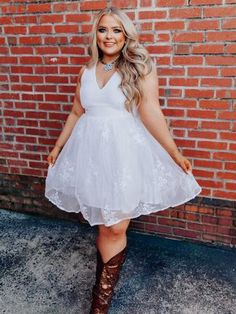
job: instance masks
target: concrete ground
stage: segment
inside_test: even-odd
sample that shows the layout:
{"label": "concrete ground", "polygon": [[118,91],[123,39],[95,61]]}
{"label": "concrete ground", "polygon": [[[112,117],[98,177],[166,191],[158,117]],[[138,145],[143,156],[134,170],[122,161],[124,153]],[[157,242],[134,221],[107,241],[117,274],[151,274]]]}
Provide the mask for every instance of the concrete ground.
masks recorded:
{"label": "concrete ground", "polygon": [[[96,249],[95,244],[96,228],[81,224],[57,219],[50,219],[39,216],[8,211],[0,209],[0,313],[15,314],[85,314],[89,313],[92,286],[95,278],[95,271]],[[236,314],[236,250],[219,248],[160,238],[156,236],[141,234],[128,230],[128,253],[115,292],[109,314]]]}

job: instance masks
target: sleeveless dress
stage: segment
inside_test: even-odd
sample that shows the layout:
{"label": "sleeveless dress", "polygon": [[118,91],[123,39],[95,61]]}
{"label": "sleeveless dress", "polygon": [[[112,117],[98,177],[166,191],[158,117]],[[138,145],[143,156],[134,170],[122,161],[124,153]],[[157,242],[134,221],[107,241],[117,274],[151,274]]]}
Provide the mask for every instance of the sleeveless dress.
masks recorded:
{"label": "sleeveless dress", "polygon": [[54,165],[48,167],[45,189],[45,196],[60,209],[69,212],[81,212],[83,216],[91,226],[102,224],[109,226],[129,218],[133,218],[182,204],[196,196],[202,190],[192,174],[187,174],[174,161],[167,152],[145,127],[137,112],[129,113],[124,106],[125,97],[119,86],[121,82],[121,77],[118,72],[114,72],[104,87],[99,87],[96,78],[96,64],[91,68],[86,68],[81,77],[80,101],[85,110],[76,123],[70,136],[58,156]]}

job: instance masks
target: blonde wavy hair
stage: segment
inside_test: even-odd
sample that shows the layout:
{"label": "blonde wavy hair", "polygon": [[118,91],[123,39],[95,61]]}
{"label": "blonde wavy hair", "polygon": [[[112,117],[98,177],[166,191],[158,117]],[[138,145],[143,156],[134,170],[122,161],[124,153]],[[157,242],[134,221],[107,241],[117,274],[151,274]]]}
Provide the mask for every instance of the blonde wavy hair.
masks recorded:
{"label": "blonde wavy hair", "polygon": [[138,41],[138,35],[133,23],[127,15],[119,9],[115,7],[109,7],[100,11],[95,18],[92,30],[93,35],[91,44],[89,48],[89,53],[91,58],[87,65],[89,67],[93,66],[103,55],[101,50],[97,44],[97,27],[101,18],[105,15],[112,15],[117,20],[121,27],[125,36],[125,43],[120,56],[116,65],[118,71],[122,78],[120,87],[126,97],[125,106],[128,111],[131,113],[134,105],[136,108],[140,105],[142,98],[141,80],[148,74],[151,72],[153,65],[151,58],[148,52]]}

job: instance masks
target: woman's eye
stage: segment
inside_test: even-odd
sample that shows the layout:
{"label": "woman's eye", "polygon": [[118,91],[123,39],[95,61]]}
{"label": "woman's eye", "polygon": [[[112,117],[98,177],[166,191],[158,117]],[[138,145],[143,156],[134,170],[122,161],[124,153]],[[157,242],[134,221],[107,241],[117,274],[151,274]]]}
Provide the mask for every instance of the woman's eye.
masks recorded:
{"label": "woman's eye", "polygon": [[104,28],[101,28],[97,30],[102,33],[106,31],[105,30]]}
{"label": "woman's eye", "polygon": [[114,29],[114,32],[117,33],[121,32],[121,30],[119,29]]}

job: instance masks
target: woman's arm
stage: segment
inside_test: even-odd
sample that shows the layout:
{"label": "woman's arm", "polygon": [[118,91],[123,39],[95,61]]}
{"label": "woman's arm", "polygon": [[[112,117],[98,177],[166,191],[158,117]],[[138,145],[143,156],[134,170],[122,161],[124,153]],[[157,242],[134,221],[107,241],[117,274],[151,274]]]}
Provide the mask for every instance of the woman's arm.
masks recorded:
{"label": "woman's arm", "polygon": [[72,109],[66,121],[62,131],[57,140],[55,144],[55,146],[59,148],[60,149],[64,146],[70,135],[77,121],[80,117],[85,111],[80,102],[80,79],[85,67],[82,67],[78,77],[76,89]]}
{"label": "woman's arm", "polygon": [[66,121],[62,131],[59,136],[56,142],[54,147],[48,156],[47,159],[49,165],[54,165],[58,155],[63,147],[67,141],[75,125],[75,124],[80,117],[85,111],[80,102],[80,79],[85,67],[82,67],[78,77],[76,89],[72,109]]}
{"label": "woman's arm", "polygon": [[163,113],[160,107],[159,100],[158,79],[155,67],[153,67],[152,72],[146,76],[143,80],[141,85],[143,92],[143,97],[142,102],[139,107],[139,111],[140,117],[145,126],[153,136],[163,147],[167,151],[174,161],[182,167],[185,172],[191,171],[191,165],[189,161],[180,153],[171,135],[169,130]]}

